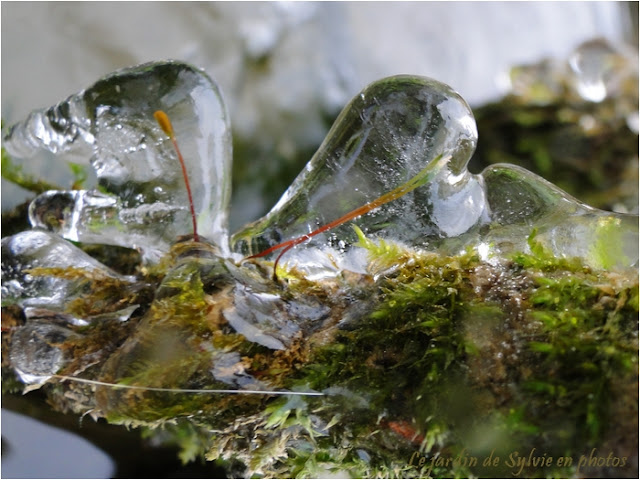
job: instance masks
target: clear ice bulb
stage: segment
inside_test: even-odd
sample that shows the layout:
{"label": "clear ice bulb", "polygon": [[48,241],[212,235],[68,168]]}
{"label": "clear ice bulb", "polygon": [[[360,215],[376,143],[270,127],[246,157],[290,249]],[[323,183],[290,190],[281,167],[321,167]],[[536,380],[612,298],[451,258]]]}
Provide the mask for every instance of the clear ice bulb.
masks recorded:
{"label": "clear ice bulb", "polygon": [[199,233],[220,248],[223,254],[228,252],[227,211],[230,194],[231,140],[228,116],[218,86],[201,70],[180,62],[156,62],[121,70],[105,77],[87,89],[48,109],[34,112],[24,121],[10,128],[4,138],[4,147],[16,159],[28,161],[44,150],[53,153],[60,159],[92,164],[98,179],[97,189],[47,192],[35,199],[30,209],[31,225],[55,232],[73,241],[118,245],[141,250],[146,261],[156,260],[180,236],[193,232],[187,195],[179,161],[170,140],[157,123],[153,115],[156,110],[162,110],[170,116],[191,180]]}
{"label": "clear ice bulb", "polygon": [[283,262],[290,262],[312,278],[332,276],[345,269],[364,273],[367,262],[362,248],[353,248],[356,236],[351,224],[356,223],[371,240],[381,239],[445,254],[457,254],[472,246],[488,259],[499,259],[511,253],[530,250],[528,240],[535,229],[536,239],[558,257],[581,257],[585,264],[600,268],[625,268],[638,264],[638,217],[601,211],[585,205],[535,174],[513,165],[492,165],[476,176],[467,170],[467,164],[476,146],[477,130],[471,110],[463,99],[448,86],[428,78],[412,76],[396,76],[377,81],[368,86],[345,107],[315,155],[272,210],[265,216],[232,236],[232,250],[247,256],[266,256],[286,251]]}
{"label": "clear ice bulb", "polygon": [[[482,188],[465,168],[476,146],[477,131],[471,110],[464,100],[448,86],[428,78],[413,76],[395,76],[372,83],[350,102],[341,113],[320,148],[273,209],[264,217],[234,235],[232,239],[233,250],[246,255],[252,255],[286,240],[309,233],[399,187],[419,175],[424,175],[420,187],[359,217],[356,222],[365,233],[380,238],[388,238],[414,245],[429,245],[442,239],[466,231],[483,216]],[[352,227],[347,223],[316,236],[287,255],[297,259],[299,252],[306,251],[297,262],[313,261],[313,250],[332,248],[338,256],[357,239]],[[465,197],[466,209],[455,212],[458,197]]]}

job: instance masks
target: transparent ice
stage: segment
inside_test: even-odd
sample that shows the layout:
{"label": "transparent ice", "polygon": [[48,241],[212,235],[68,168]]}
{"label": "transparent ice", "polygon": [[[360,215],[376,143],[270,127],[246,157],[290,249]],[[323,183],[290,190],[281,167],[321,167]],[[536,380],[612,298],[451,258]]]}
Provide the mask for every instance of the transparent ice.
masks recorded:
{"label": "transparent ice", "polygon": [[[108,320],[126,321],[139,305],[131,305],[113,312],[100,314],[87,318],[79,318],[66,312],[66,307],[74,300],[86,295],[91,288],[92,278],[108,278],[121,282],[123,289],[134,283],[134,278],[119,275],[78,248],[55,234],[37,229],[33,229],[2,239],[1,249],[2,259],[2,306],[16,304],[22,307],[27,322],[12,333],[10,355],[11,363],[24,384],[41,384],[64,365],[66,360],[61,344],[68,339],[80,336],[72,328],[86,326],[93,322],[100,322]],[[38,272],[38,268],[74,269],[74,279],[58,277]],[[121,299],[113,298],[114,305]]]}
{"label": "transparent ice", "polygon": [[34,112],[26,120],[11,127],[4,137],[4,146],[15,159],[26,161],[36,157],[42,150],[50,152],[62,160],[91,164],[97,173],[98,187],[91,190],[46,192],[34,200],[29,212],[32,225],[55,232],[70,240],[124,246],[141,250],[146,261],[156,261],[179,236],[192,232],[188,200],[179,162],[170,141],[157,124],[153,116],[156,110],[164,110],[170,116],[191,180],[200,234],[228,252],[227,212],[230,190],[231,140],[227,113],[217,85],[203,72],[186,64],[175,62],[157,62],[125,69],[106,76],[87,89],[48,109]]}
{"label": "transparent ice", "polygon": [[[83,294],[90,280],[89,275],[100,275],[121,281],[123,285],[133,282],[133,278],[119,275],[78,248],[56,235],[39,229],[33,229],[2,239],[1,245],[2,261],[2,305],[18,304],[23,307],[40,307],[62,312],[66,304],[79,295]],[[32,271],[38,268],[73,268],[79,273],[74,280],[42,274]],[[85,272],[84,277],[80,272]]]}
{"label": "transparent ice", "polygon": [[[24,313],[27,320],[25,324],[14,331],[11,338],[10,360],[21,380],[26,384],[35,384],[34,388],[43,383],[60,370],[67,362],[69,355],[62,346],[64,342],[79,338],[83,335],[75,331],[73,327],[85,327],[94,322],[102,322],[111,320],[120,321],[126,321],[139,305],[133,305],[118,311],[94,316],[87,319],[78,318],[70,314],[39,307],[24,307]],[[97,362],[90,354],[80,368],[84,369]]]}
{"label": "transparent ice", "polygon": [[[53,108],[33,113],[27,120],[12,127],[5,137],[5,146],[13,156],[27,160],[43,149],[65,160],[85,159],[95,168],[99,182],[96,189],[45,192],[31,203],[28,215],[35,228],[2,240],[2,303],[23,306],[28,323],[15,332],[10,358],[24,382],[41,382],[65,365],[63,350],[56,345],[77,334],[77,327],[105,319],[126,321],[136,308],[135,304],[90,318],[76,318],[65,310],[69,302],[87,293],[92,274],[120,281],[125,289],[136,279],[118,275],[61,237],[80,242],[120,245],[141,250],[146,261],[152,262],[171,249],[175,259],[155,292],[155,300],[132,334],[101,369],[106,378],[114,381],[136,374],[140,360],[169,363],[208,355],[208,373],[215,380],[243,389],[264,387],[245,370],[236,352],[212,349],[210,339],[202,339],[176,320],[179,315],[190,317],[188,301],[194,285],[208,285],[205,304],[218,312],[222,321],[249,341],[277,351],[290,347],[298,336],[308,337],[339,309],[343,325],[361,319],[368,304],[360,298],[347,308],[331,299],[286,293],[265,274],[264,266],[234,260],[260,253],[283,242],[310,235],[283,258],[313,282],[339,276],[346,282],[347,272],[370,273],[367,251],[357,246],[356,224],[371,241],[381,240],[454,256],[472,247],[488,262],[503,259],[511,253],[530,250],[530,236],[558,257],[581,257],[586,265],[610,270],[638,266],[638,216],[602,212],[584,205],[545,180],[521,168],[509,165],[494,165],[475,175],[466,168],[478,141],[474,116],[465,101],[450,87],[429,78],[404,75],[383,79],[368,86],[346,106],[315,155],[270,213],[233,235],[230,247],[226,228],[231,152],[228,121],[218,89],[205,74],[183,63],[152,63],[117,72]],[[211,243],[176,242],[191,231],[191,219],[180,166],[170,141],[152,117],[158,108],[169,113],[191,177],[200,234]],[[34,273],[39,266],[88,272],[64,278]],[[114,391],[104,394],[104,408],[118,408],[123,393]],[[334,227],[310,237],[311,232],[333,223]]]}
{"label": "transparent ice", "polygon": [[306,335],[321,325],[323,320],[329,316],[330,307],[309,299],[286,300],[276,293],[265,291],[256,291],[239,283],[235,288],[233,294],[233,305],[223,311],[224,317],[235,330],[249,340],[269,348],[279,350],[288,348],[298,332],[302,331]]}
{"label": "transparent ice", "polygon": [[[314,157],[270,212],[232,237],[232,249],[246,255],[254,255],[277,244],[308,234],[359,207],[419,177],[418,187],[403,196],[361,215],[353,221],[371,238],[389,240],[448,254],[460,253],[467,247],[480,247],[488,258],[528,249],[527,239],[535,227],[538,234],[535,238],[559,257],[582,257],[586,263],[601,268],[626,267],[637,264],[638,217],[599,211],[582,204],[545,180],[521,168],[509,165],[493,165],[476,176],[467,170],[467,164],[476,146],[477,132],[472,112],[464,100],[448,86],[428,78],[412,76],[396,76],[377,81],[368,86],[345,107]],[[354,246],[355,236],[350,221],[311,238],[290,251],[283,260],[317,276],[324,265],[324,276],[336,275],[341,269],[367,270]]]}
{"label": "transparent ice", "polygon": [[[477,131],[470,109],[464,100],[450,88],[434,80],[409,75],[384,79],[368,86],[345,107],[319,149],[277,204],[267,215],[234,235],[232,239],[233,249],[244,254],[255,254],[278,243],[310,232],[373,200],[406,182],[429,166],[424,185],[358,219],[357,223],[366,234],[412,244],[435,244],[442,238],[464,232],[485,216],[482,187],[466,170],[465,165],[476,145]],[[355,241],[355,234],[350,225],[342,225],[314,238],[287,256],[288,260],[295,258],[304,264],[304,258],[315,248],[332,247],[337,257]]]}
{"label": "transparent ice", "polygon": [[65,341],[78,335],[68,328],[49,321],[44,322],[38,321],[31,321],[17,330],[12,337],[10,355],[11,363],[17,373],[25,384],[39,384],[45,381],[62,367],[66,361],[64,351],[58,346]]}
{"label": "transparent ice", "polygon": [[224,383],[240,390],[267,390],[268,387],[247,372],[240,355],[238,352],[215,351],[212,356],[212,366],[211,373],[216,380]]}

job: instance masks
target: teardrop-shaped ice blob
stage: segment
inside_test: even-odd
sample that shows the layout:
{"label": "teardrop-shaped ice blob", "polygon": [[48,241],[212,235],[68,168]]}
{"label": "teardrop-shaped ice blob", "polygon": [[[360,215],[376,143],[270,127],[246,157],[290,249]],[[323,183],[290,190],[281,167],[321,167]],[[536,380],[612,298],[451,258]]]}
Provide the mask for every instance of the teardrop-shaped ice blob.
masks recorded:
{"label": "teardrop-shaped ice blob", "polygon": [[12,336],[10,355],[11,363],[17,374],[25,384],[40,384],[44,382],[59,370],[66,363],[65,354],[60,345],[65,341],[79,335],[64,326],[50,322],[30,321],[25,325],[19,328]]}
{"label": "teardrop-shaped ice blob", "polygon": [[[478,222],[483,215],[484,201],[482,188],[466,169],[466,165],[476,146],[477,130],[471,110],[463,99],[448,86],[428,78],[413,76],[395,76],[378,81],[368,86],[345,107],[318,151],[277,204],[266,216],[234,235],[232,241],[233,249],[244,254],[255,254],[279,243],[311,232],[370,202],[408,182],[416,187],[412,191],[361,216],[356,222],[366,234],[416,245],[429,245],[443,238],[460,234]],[[351,225],[345,224],[311,238],[303,248],[306,252],[302,255],[291,252],[286,259],[295,258],[297,265],[303,267],[313,248],[330,249],[338,256],[356,239]]]}
{"label": "teardrop-shaped ice blob", "polygon": [[148,63],[119,71],[100,80],[91,87],[48,109],[32,113],[24,122],[14,125],[4,137],[4,146],[15,158],[28,160],[44,149],[65,160],[90,162],[98,175],[98,189],[89,191],[45,193],[34,201],[30,217],[33,225],[54,231],[74,241],[109,244],[141,249],[146,261],[152,261],[168,249],[178,236],[193,233],[188,198],[180,164],[171,142],[158,125],[153,115],[156,110],[164,110],[171,119],[191,182],[199,233],[219,246],[224,253],[228,252],[227,209],[230,191],[231,139],[227,113],[217,85],[203,72],[189,65],[177,62]]}
{"label": "teardrop-shaped ice blob", "polygon": [[475,240],[470,239],[470,244],[484,243],[492,246],[495,255],[528,250],[528,236],[535,230],[535,240],[559,258],[580,257],[586,265],[601,269],[624,269],[638,265],[638,216],[608,212],[592,208],[582,203],[557,187],[531,172],[515,165],[497,164],[485,169],[481,174],[486,192],[487,209],[490,213],[490,228]]}
{"label": "teardrop-shaped ice blob", "polygon": [[[66,304],[82,292],[91,280],[81,274],[108,277],[120,281],[125,285],[133,280],[117,274],[70,243],[56,235],[45,231],[34,229],[3,238],[1,243],[2,267],[2,305],[18,304],[24,307],[45,307],[52,310],[63,311]],[[74,279],[62,276],[40,275],[32,270],[38,268],[61,269],[72,269],[76,274]]]}
{"label": "teardrop-shaped ice blob", "polygon": [[445,85],[427,78],[399,76],[372,83],[344,109],[316,154],[270,213],[232,237],[234,250],[246,255],[261,256],[295,247],[285,258],[314,279],[334,275],[341,270],[364,271],[367,260],[361,249],[352,248],[355,234],[350,225],[352,220],[372,239],[381,238],[447,254],[457,254],[470,247],[495,260],[517,251],[528,251],[531,233],[537,232],[536,240],[558,257],[581,257],[585,264],[598,268],[624,268],[638,264],[638,217],[601,211],[588,207],[538,176],[521,168],[508,165],[496,165],[475,176],[468,172],[467,163],[476,145],[476,125],[470,109],[461,97]]}

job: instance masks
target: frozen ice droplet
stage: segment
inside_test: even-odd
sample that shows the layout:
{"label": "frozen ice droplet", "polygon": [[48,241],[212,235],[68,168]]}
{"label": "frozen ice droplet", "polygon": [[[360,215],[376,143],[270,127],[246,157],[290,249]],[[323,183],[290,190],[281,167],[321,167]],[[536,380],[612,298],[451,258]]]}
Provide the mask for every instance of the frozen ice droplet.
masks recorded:
{"label": "frozen ice droplet", "polygon": [[307,334],[320,325],[322,320],[328,316],[330,308],[310,299],[286,300],[273,293],[262,291],[256,291],[239,283],[233,290],[233,304],[222,312],[225,318],[235,331],[241,334],[248,340],[272,349],[283,349],[287,348],[300,330]]}
{"label": "frozen ice droplet", "polygon": [[[147,64],[122,70],[103,78],[87,89],[48,109],[32,113],[26,120],[11,127],[4,138],[4,145],[14,157],[27,161],[43,150],[52,152],[63,160],[91,163],[97,174],[99,190],[67,193],[46,193],[37,199],[31,210],[31,220],[35,224],[75,240],[140,248],[146,261],[154,259],[181,235],[189,234],[192,230],[188,199],[180,165],[171,141],[158,125],[153,115],[156,110],[164,110],[171,119],[190,179],[199,232],[220,247],[224,253],[228,251],[227,208],[230,191],[231,142],[227,113],[217,85],[203,72],[183,63],[167,62]],[[64,222],[50,221],[60,216],[60,203],[66,208]]]}
{"label": "frozen ice droplet", "polygon": [[400,76],[381,80],[370,85],[351,101],[338,118],[318,151],[277,204],[267,215],[233,236],[233,249],[246,255],[263,256],[292,248],[285,259],[315,279],[337,274],[341,270],[363,271],[368,267],[362,248],[353,248],[355,234],[349,223],[356,223],[368,238],[388,240],[449,254],[457,254],[469,247],[480,248],[485,259],[496,259],[517,251],[527,251],[530,236],[535,228],[537,240],[557,256],[582,258],[585,264],[600,268],[625,268],[638,263],[638,216],[614,214],[590,208],[543,179],[521,168],[508,165],[494,165],[477,176],[468,172],[467,164],[476,144],[477,131],[472,113],[462,98],[447,86],[434,80],[420,77]]}
{"label": "frozen ice droplet", "polygon": [[535,174],[517,166],[496,164],[487,168],[481,173],[486,193],[491,229],[482,237],[485,243],[497,246],[495,253],[508,253],[514,251],[526,251],[528,247],[528,237],[535,228],[536,232],[535,240],[557,256],[566,258],[577,257],[582,258],[585,264],[596,268],[615,269],[624,269],[638,264],[638,216],[608,212],[589,207]]}
{"label": "frozen ice droplet", "polygon": [[608,88],[616,69],[616,64],[620,62],[620,57],[613,47],[601,38],[584,43],[573,52],[569,59],[569,64],[574,74],[574,81],[575,87],[579,95],[586,100],[592,102],[602,102],[609,94]]}
{"label": "frozen ice droplet", "polygon": [[55,310],[63,311],[66,303],[80,292],[86,281],[80,274],[73,280],[61,277],[34,273],[35,268],[73,268],[77,272],[83,271],[96,273],[128,283],[130,279],[117,274],[70,243],[58,236],[45,231],[34,229],[2,239],[1,247],[2,261],[2,304],[19,304],[24,307],[33,307],[40,306]]}
{"label": "frozen ice droplet", "polygon": [[[311,232],[338,219],[351,211],[369,203],[409,182],[415,186],[411,191],[362,215],[354,221],[368,234],[416,245],[428,245],[441,239],[464,232],[479,221],[483,214],[484,205],[482,188],[466,169],[466,165],[476,146],[477,130],[471,110],[463,99],[448,86],[428,78],[413,76],[396,76],[377,81],[367,87],[348,104],[338,118],[318,151],[277,204],[266,216],[234,235],[232,242],[234,250],[246,254],[254,254],[282,242]],[[355,242],[355,234],[348,223],[314,237],[298,249],[307,253],[288,253],[300,268],[313,268],[309,249],[320,249],[339,262],[348,255],[350,243]],[[455,213],[459,203],[458,196],[464,197],[466,204],[465,212]],[[336,249],[331,246],[331,234],[340,240],[341,248]]]}
{"label": "frozen ice droplet", "polygon": [[31,321],[21,327],[12,335],[10,355],[11,364],[25,384],[42,383],[59,370],[65,364],[65,357],[61,344],[65,341],[78,335],[66,327],[47,322]]}

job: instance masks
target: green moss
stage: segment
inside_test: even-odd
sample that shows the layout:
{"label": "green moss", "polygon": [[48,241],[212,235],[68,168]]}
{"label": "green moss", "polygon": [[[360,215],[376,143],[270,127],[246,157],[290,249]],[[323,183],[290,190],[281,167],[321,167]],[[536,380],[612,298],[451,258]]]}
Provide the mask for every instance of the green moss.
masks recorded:
{"label": "green moss", "polygon": [[[505,458],[517,450],[547,449],[557,455],[578,457],[585,448],[603,441],[606,424],[611,420],[611,384],[637,374],[637,286],[611,288],[617,283],[605,273],[583,268],[578,259],[557,259],[537,243],[533,231],[530,237],[531,254],[515,254],[512,264],[495,267],[497,276],[522,275],[519,308],[479,295],[477,288],[479,270],[486,267],[472,252],[460,257],[440,257],[433,255],[415,255],[380,284],[380,302],[373,313],[354,329],[338,332],[332,343],[313,351],[310,363],[303,369],[304,379],[312,388],[333,390],[345,399],[323,399],[325,417],[340,411],[342,421],[349,421],[349,437],[354,449],[366,438],[376,438],[371,426],[394,431],[406,422],[422,450],[429,458],[472,447],[480,458],[491,450],[476,439],[481,435],[493,437],[492,446]],[[394,247],[370,242],[359,232],[360,242],[383,266]],[[509,467],[501,462],[501,468],[471,468],[467,473],[484,476],[511,476]],[[525,467],[525,475],[562,476],[574,471],[567,467],[544,469]],[[403,434],[396,438],[396,458],[411,451],[411,442]],[[385,451],[381,435],[373,451]],[[391,471],[392,459],[375,471]],[[454,475],[453,469],[440,469],[438,476]],[[469,332],[482,332],[488,339],[470,337]],[[486,375],[501,376],[500,383]],[[508,347],[491,344],[492,338]]]}
{"label": "green moss", "polygon": [[[534,375],[523,385],[533,393],[532,408],[541,408],[550,404],[556,406],[571,405],[570,410],[552,408],[546,416],[548,422],[554,422],[560,415],[565,422],[568,415],[574,420],[573,440],[586,439],[595,443],[606,428],[611,386],[615,379],[626,378],[630,379],[637,374],[637,342],[634,337],[637,331],[637,309],[627,300],[634,295],[626,287],[608,296],[601,288],[575,278],[539,278],[530,299],[538,308],[528,314],[541,326],[538,337],[545,341],[532,341],[528,347],[538,354],[539,364]],[[632,290],[637,291],[637,284]]]}
{"label": "green moss", "polygon": [[538,232],[535,227],[531,232],[527,239],[527,243],[531,253],[519,252],[511,255],[511,259],[519,266],[527,270],[538,270],[548,272],[559,270],[572,272],[576,272],[587,269],[579,258],[573,258],[557,257],[541,243],[535,240]]}
{"label": "green moss", "polygon": [[596,222],[594,235],[595,239],[590,256],[596,260],[598,265],[605,269],[611,269],[618,264],[630,264],[628,257],[623,252],[623,247],[624,243],[621,237],[620,221],[613,218],[603,218]]}
{"label": "green moss", "polygon": [[410,258],[410,252],[397,244],[392,242],[388,242],[381,238],[377,243],[367,238],[357,225],[352,225],[359,241],[354,245],[366,249],[369,255],[370,264],[368,269],[374,273],[378,273],[393,266],[399,265]]}
{"label": "green moss", "polygon": [[82,189],[86,180],[88,176],[86,166],[77,163],[69,162],[68,164],[72,174],[73,178],[72,189]]}
{"label": "green moss", "polygon": [[147,285],[133,285],[119,278],[107,275],[98,270],[89,270],[71,267],[62,268],[56,267],[39,267],[28,270],[31,275],[38,277],[49,277],[65,279],[75,284],[76,293],[65,307],[67,313],[83,318],[87,318],[92,316],[115,312],[123,308],[138,302],[144,303],[149,300],[151,293]]}
{"label": "green moss", "polygon": [[[638,279],[584,267],[578,259],[557,259],[537,241],[535,229],[529,237],[529,251],[489,265],[471,250],[453,257],[416,252],[388,242],[372,241],[356,228],[360,246],[368,251],[377,280],[366,277],[312,283],[294,270],[282,273],[289,286],[272,285],[283,299],[315,298],[332,307],[330,316],[309,335],[297,335],[286,350],[275,351],[248,341],[228,325],[219,312],[230,305],[232,284],[218,261],[206,256],[182,256],[194,246],[182,245],[149,277],[160,283],[154,298],[123,327],[112,321],[89,327],[64,347],[74,361],[67,367],[74,372],[95,355],[106,357],[101,379],[131,385],[170,388],[229,388],[212,378],[213,352],[234,352],[240,356],[237,367],[272,389],[313,390],[326,394],[320,397],[253,395],[205,395],[102,388],[95,392],[98,406],[110,422],[157,429],[182,448],[183,462],[202,456],[244,466],[241,475],[310,477],[328,475],[412,477],[497,476],[559,476],[576,474],[575,467],[509,466],[508,456],[535,451],[578,459],[587,449],[612,442],[610,426],[619,414],[632,414],[638,393],[622,387],[637,378]],[[342,317],[354,300],[365,302],[358,315]],[[74,278],[81,272],[49,270],[40,273]],[[503,458],[498,465],[481,465],[489,454]],[[87,291],[83,306],[105,294]],[[462,456],[479,459],[479,464],[453,462]],[[60,386],[49,394],[62,396],[70,392]],[[103,352],[98,347],[109,338],[113,341]],[[248,266],[254,276],[263,270]],[[632,455],[628,446],[618,455]]]}
{"label": "green moss", "polygon": [[18,394],[22,393],[24,389],[24,385],[16,376],[13,370],[9,368],[2,367],[2,394]]}
{"label": "green moss", "polygon": [[[530,233],[527,251],[487,265],[471,251],[456,257],[421,254],[393,243],[368,239],[356,226],[357,246],[368,250],[371,276],[344,275],[333,282],[307,280],[299,271],[277,271],[284,285],[273,285],[273,292],[287,301],[313,297],[332,311],[309,335],[296,337],[288,349],[277,352],[250,342],[227,325],[219,312],[230,305],[234,281],[221,263],[195,251],[207,247],[182,241],[156,267],[143,266],[133,252],[102,247],[80,246],[119,272],[138,275],[140,282],[131,286],[73,269],[45,269],[35,273],[79,281],[79,297],[67,306],[69,312],[82,317],[113,311],[134,303],[142,306],[126,323],[102,318],[88,327],[74,327],[79,335],[59,345],[70,360],[62,372],[124,384],[178,388],[226,388],[212,378],[213,351],[238,353],[243,370],[271,389],[312,389],[326,393],[323,397],[251,395],[206,395],[97,388],[59,383],[45,387],[53,405],[84,413],[91,410],[115,423],[148,426],[147,434],[180,446],[183,463],[202,457],[223,462],[239,476],[312,477],[335,475],[358,477],[508,477],[601,476],[612,472],[558,466],[513,468],[505,464],[510,455],[540,452],[577,459],[595,447],[637,460],[637,429],[638,325],[638,277],[609,273],[625,255],[615,221],[595,224],[595,239],[589,262],[601,268],[585,268],[579,259],[556,258]],[[618,204],[637,205],[637,181],[622,182],[637,175],[637,134],[629,130],[609,99],[597,104],[554,99],[551,105],[524,104],[513,98],[475,110],[481,140],[471,170],[499,162],[516,163],[536,172],[593,206],[610,208]],[[275,201],[315,150],[282,155],[235,141],[234,182],[251,188],[235,189],[236,199],[260,212]],[[13,163],[2,148],[2,177],[36,193],[60,188],[32,176]],[[16,390],[15,376],[3,366],[3,392]],[[86,181],[86,171],[71,164],[75,189]],[[450,460],[461,454],[479,458],[479,465],[456,464]],[[20,212],[23,223],[12,222],[14,232],[27,228],[25,204]],[[482,466],[482,459],[492,454],[502,459],[498,466]],[[591,120],[592,128],[581,128],[579,119]],[[268,169],[244,168],[259,161]],[[364,305],[353,313],[350,304]],[[631,470],[614,470],[624,476]],[[258,271],[267,264],[257,261]]]}
{"label": "green moss", "polygon": [[199,460],[204,460],[204,456],[206,449],[206,444],[202,439],[207,438],[205,429],[197,426],[185,419],[179,419],[174,423],[168,423],[157,429],[145,428],[141,428],[141,437],[147,439],[151,439],[156,444],[161,444],[165,446],[177,446],[179,449],[179,458],[183,465]]}

